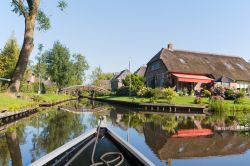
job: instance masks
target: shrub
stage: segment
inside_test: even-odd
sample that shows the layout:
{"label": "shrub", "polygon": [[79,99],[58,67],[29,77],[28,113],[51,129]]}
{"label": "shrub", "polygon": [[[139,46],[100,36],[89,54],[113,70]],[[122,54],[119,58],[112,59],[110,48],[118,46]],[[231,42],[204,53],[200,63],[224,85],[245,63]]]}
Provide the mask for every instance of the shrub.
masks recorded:
{"label": "shrub", "polygon": [[155,98],[156,99],[164,98],[163,89],[159,88],[154,88],[156,89],[152,89],[151,92],[151,96]]}
{"label": "shrub", "polygon": [[202,102],[202,98],[200,97],[196,97],[194,100],[194,104],[201,104]]}
{"label": "shrub", "polygon": [[157,99],[155,97],[151,97],[149,101],[151,103],[156,103]]}
{"label": "shrub", "polygon": [[224,93],[225,95],[225,99],[232,100],[234,100],[236,97],[236,93],[231,89],[226,89]]}
{"label": "shrub", "polygon": [[211,92],[208,90],[204,90],[202,95],[205,97],[206,97],[210,98],[211,96]]}
{"label": "shrub", "polygon": [[234,104],[244,104],[244,98],[243,97],[239,97],[239,98],[234,99]]}
{"label": "shrub", "polygon": [[224,94],[225,90],[224,88],[220,86],[221,87],[215,87],[211,89],[212,91],[212,95],[215,96],[220,96],[224,98],[225,98]]}
{"label": "shrub", "polygon": [[162,94],[163,98],[167,100],[167,103],[173,103],[174,100],[177,95],[178,95],[175,90],[175,86],[174,88],[168,87],[170,88],[166,88],[162,90]]}
{"label": "shrub", "polygon": [[149,98],[153,96],[151,94],[152,88],[147,87],[143,87],[137,92],[137,96],[140,97],[145,97]]}
{"label": "shrub", "polygon": [[240,91],[240,92],[236,94],[236,98],[244,98],[245,96],[245,92],[244,91]]}
{"label": "shrub", "polygon": [[224,113],[230,110],[230,109],[229,105],[224,102],[224,100],[220,99],[223,97],[218,98],[218,96],[216,100],[215,99],[211,100],[210,104],[209,105],[212,110],[218,113]]}
{"label": "shrub", "polygon": [[51,86],[45,86],[46,93],[57,93],[58,88],[56,87],[58,86],[53,85]]}
{"label": "shrub", "polygon": [[90,95],[89,91],[83,90],[85,91],[82,91],[80,95],[84,97],[89,97]]}
{"label": "shrub", "polygon": [[183,95],[188,95],[188,90],[189,89],[185,88],[183,90]]}
{"label": "shrub", "polygon": [[212,96],[212,99],[211,97],[210,102],[223,101],[224,101],[224,98],[220,96]]}
{"label": "shrub", "polygon": [[42,101],[43,100],[41,96],[39,95],[33,95],[31,98],[33,101],[38,102]]}
{"label": "shrub", "polygon": [[136,94],[143,86],[144,88],[144,79],[143,77],[136,74],[130,74],[132,75],[127,75],[122,81],[124,85],[125,86],[129,87],[130,85],[131,82],[131,87],[132,91]]}
{"label": "shrub", "polygon": [[124,86],[120,88],[116,91],[116,95],[119,96],[129,96],[129,87],[128,86]]}

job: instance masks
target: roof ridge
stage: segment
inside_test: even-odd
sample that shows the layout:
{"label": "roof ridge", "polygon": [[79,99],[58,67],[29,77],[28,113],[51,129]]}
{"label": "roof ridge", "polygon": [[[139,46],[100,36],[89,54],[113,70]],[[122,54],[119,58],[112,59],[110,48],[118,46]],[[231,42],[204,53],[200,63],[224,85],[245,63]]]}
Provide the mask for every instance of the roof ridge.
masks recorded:
{"label": "roof ridge", "polygon": [[[207,52],[197,51],[193,51],[181,49],[176,49],[174,50],[173,51],[173,52],[177,51],[181,52],[185,52],[199,54],[207,55],[214,56],[228,57],[233,58],[237,58],[244,59],[242,57],[234,55],[224,54],[217,53]],[[165,49],[167,49],[166,47]]]}

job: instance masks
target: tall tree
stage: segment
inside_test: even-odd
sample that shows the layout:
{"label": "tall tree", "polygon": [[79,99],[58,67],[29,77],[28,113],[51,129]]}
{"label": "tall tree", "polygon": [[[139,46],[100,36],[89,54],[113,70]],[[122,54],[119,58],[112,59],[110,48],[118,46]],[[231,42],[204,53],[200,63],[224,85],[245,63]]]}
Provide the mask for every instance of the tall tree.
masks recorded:
{"label": "tall tree", "polygon": [[12,35],[10,39],[7,42],[0,54],[0,77],[4,77],[9,78],[11,77],[15,68],[15,66],[17,62],[19,54],[19,48],[16,39],[14,35]]}
{"label": "tall tree", "polygon": [[115,73],[104,73],[101,68],[102,67],[96,67],[92,72],[90,76],[91,82],[91,84],[96,86],[100,86],[101,79],[102,80],[111,80],[113,78],[114,74]]}
{"label": "tall tree", "polygon": [[52,49],[44,53],[46,65],[47,65],[47,72],[53,82],[57,82],[56,83],[59,88],[61,88],[69,84],[70,78],[71,76],[72,78],[72,68],[71,70],[72,64],[70,60],[70,54],[69,50],[58,41],[56,42],[55,42]]}
{"label": "tall tree", "polygon": [[81,54],[73,54],[72,69],[72,75],[70,84],[73,85],[78,85],[82,84],[85,80],[85,71],[88,70],[89,66],[85,58],[86,57]]}
{"label": "tall tree", "polygon": [[[48,17],[42,9],[41,10],[40,4],[40,0],[11,0],[11,4],[13,8],[13,10],[12,11],[19,15],[24,17],[25,23],[25,27],[23,44],[21,49],[16,67],[14,73],[12,77],[12,80],[8,88],[8,92],[11,93],[15,93],[19,91],[20,84],[23,77],[28,64],[30,55],[33,49],[34,45],[33,40],[34,42],[34,33],[36,22],[38,23],[37,29],[40,30],[46,30],[50,28],[50,21]],[[60,10],[64,10],[67,6],[67,3],[63,0],[58,0],[58,4],[57,6]]]}
{"label": "tall tree", "polygon": [[141,88],[145,86],[144,83],[144,79],[143,77],[136,74],[129,74],[131,75],[127,75],[123,81],[124,86],[128,86],[127,87],[131,86],[131,90],[136,92],[141,89]]}

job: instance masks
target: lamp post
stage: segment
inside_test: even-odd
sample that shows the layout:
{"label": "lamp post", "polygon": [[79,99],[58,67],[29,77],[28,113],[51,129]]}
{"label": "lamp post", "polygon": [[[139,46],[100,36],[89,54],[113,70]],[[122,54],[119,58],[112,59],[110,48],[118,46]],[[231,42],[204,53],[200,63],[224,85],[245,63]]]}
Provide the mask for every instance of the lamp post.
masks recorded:
{"label": "lamp post", "polygon": [[129,80],[129,97],[131,97],[131,70],[130,57],[129,58],[129,77],[130,75]]}

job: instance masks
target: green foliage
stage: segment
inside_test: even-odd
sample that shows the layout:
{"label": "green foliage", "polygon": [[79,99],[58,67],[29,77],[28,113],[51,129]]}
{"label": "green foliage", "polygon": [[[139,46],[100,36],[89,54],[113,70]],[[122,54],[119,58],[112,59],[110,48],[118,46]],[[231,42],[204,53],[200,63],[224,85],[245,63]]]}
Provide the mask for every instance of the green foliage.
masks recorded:
{"label": "green foliage", "polygon": [[204,90],[202,95],[205,97],[206,97],[210,98],[212,94],[211,93],[209,90]]}
{"label": "green foliage", "polygon": [[30,98],[35,102],[41,102],[43,100],[41,96],[39,95],[34,95]]}
{"label": "green foliage", "polygon": [[20,50],[19,51],[19,46],[18,46],[16,38],[12,35],[12,37],[8,40],[0,54],[0,77],[10,78],[12,75],[16,65],[18,58]]}
{"label": "green foliage", "polygon": [[37,83],[27,84],[29,83],[23,83],[22,85],[21,83],[20,92],[27,93],[37,93],[38,92],[39,84]]}
{"label": "green foliage", "polygon": [[68,5],[66,1],[64,0],[59,0],[58,3],[57,7],[62,11],[64,11],[67,7]]}
{"label": "green foliage", "polygon": [[97,86],[101,86],[101,80],[111,80],[113,78],[114,74],[112,73],[104,73],[100,67],[96,67],[92,72],[90,77],[91,81],[91,84]]}
{"label": "green foliage", "polygon": [[152,88],[148,87],[143,87],[137,92],[137,96],[142,97],[144,97],[149,98],[153,96],[151,92],[152,92]]}
{"label": "green foliage", "polygon": [[151,99],[151,101],[152,101],[156,100],[155,101],[159,99],[163,99],[167,102],[165,103],[169,103],[169,104],[174,102],[175,97],[178,96],[175,90],[175,86],[174,88],[168,87],[170,88],[161,89],[163,88],[157,88],[153,89],[145,87],[142,87],[137,93],[138,96],[141,97],[146,97]]}
{"label": "green foliage", "polygon": [[83,84],[83,83],[85,80],[85,73],[87,69],[88,71],[89,67],[89,66],[85,58],[86,57],[81,54],[73,54],[72,69],[71,67],[72,73],[72,77],[71,75],[70,83],[68,84],[73,85],[78,85]]}
{"label": "green foliage", "polygon": [[52,49],[44,53],[46,60],[45,60],[47,68],[47,72],[50,76],[52,81],[56,83],[59,88],[61,88],[69,84],[70,79],[72,76],[72,71],[71,69],[72,65],[70,61],[70,54],[69,50],[58,41],[56,42],[55,42]]}
{"label": "green foliage", "polygon": [[213,97],[212,100],[211,100],[209,105],[212,110],[218,113],[224,113],[230,110],[230,108],[228,104],[224,102],[223,98],[219,97]]}
{"label": "green foliage", "polygon": [[166,88],[162,90],[162,94],[164,99],[166,99],[167,103],[171,104],[172,103],[173,103],[176,96],[178,96],[178,95],[175,90],[175,86],[174,88],[168,87],[170,88]]}
{"label": "green foliage", "polygon": [[51,86],[45,86],[45,89],[46,93],[50,94],[53,93],[51,94],[55,93],[53,94],[57,93],[58,88],[56,87],[58,86],[53,85]]}
{"label": "green foliage", "polygon": [[201,104],[202,102],[202,98],[200,97],[195,97],[194,102],[194,104]]}
{"label": "green foliage", "polygon": [[235,94],[234,90],[230,89],[226,89],[224,93],[225,93],[225,99],[234,100],[236,97],[236,92]]}
{"label": "green foliage", "polygon": [[131,81],[131,92],[132,90],[135,94],[136,93],[142,88],[146,85],[144,83],[144,79],[143,77],[136,74],[130,74],[132,75],[127,75],[123,81],[124,86],[130,87],[130,79]]}
{"label": "green foliage", "polygon": [[37,20],[38,24],[37,28],[39,31],[43,30],[45,31],[49,29],[50,29],[51,26],[50,23],[49,17],[41,10],[39,10],[37,16]]}
{"label": "green foliage", "polygon": [[224,97],[225,89],[226,88],[224,88],[220,86],[221,87],[215,87],[211,89],[213,97],[214,96],[220,96],[224,98],[225,96]]}
{"label": "green foliage", "polygon": [[242,97],[238,97],[240,98],[235,98],[234,100],[234,104],[244,104],[244,98]]}
{"label": "green foliage", "polygon": [[120,88],[116,91],[116,95],[119,96],[129,96],[129,87],[125,86],[124,86]]}

